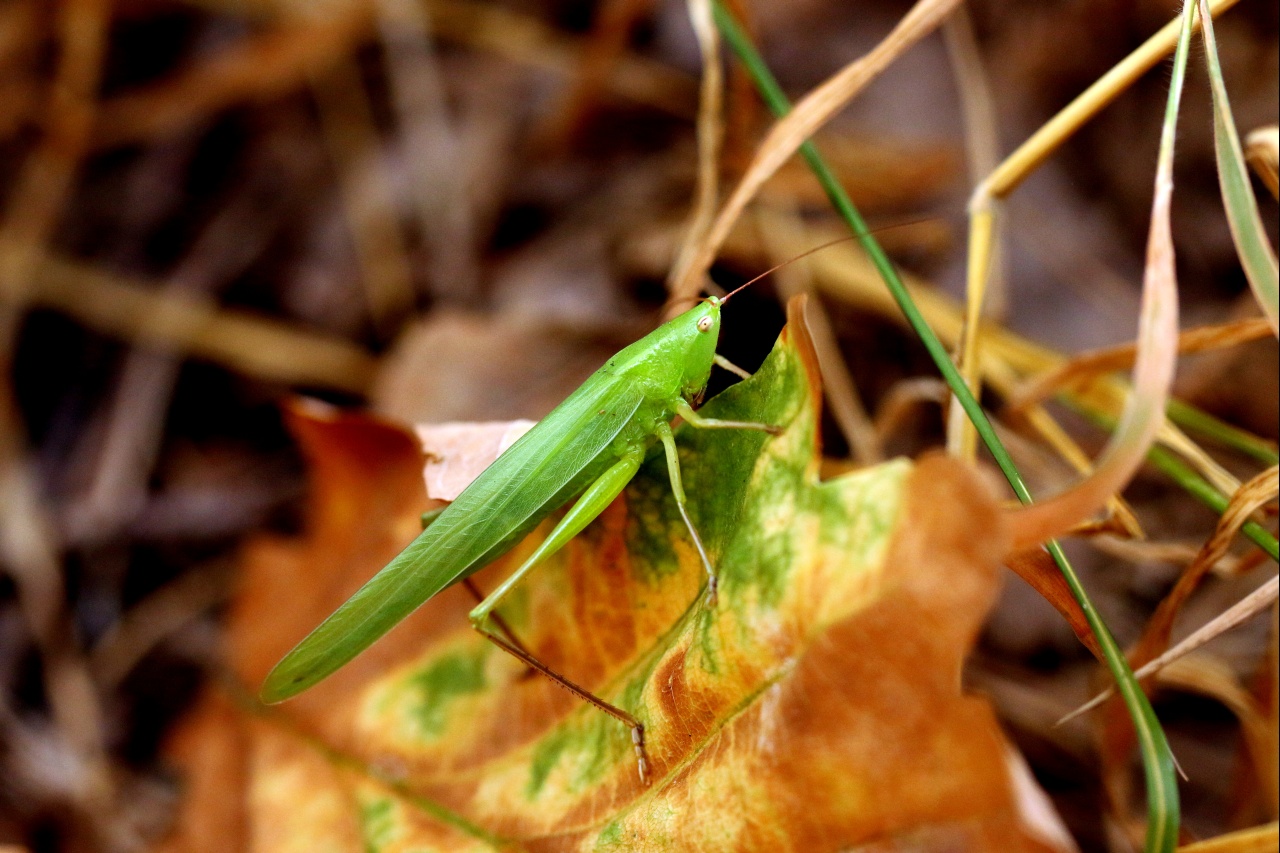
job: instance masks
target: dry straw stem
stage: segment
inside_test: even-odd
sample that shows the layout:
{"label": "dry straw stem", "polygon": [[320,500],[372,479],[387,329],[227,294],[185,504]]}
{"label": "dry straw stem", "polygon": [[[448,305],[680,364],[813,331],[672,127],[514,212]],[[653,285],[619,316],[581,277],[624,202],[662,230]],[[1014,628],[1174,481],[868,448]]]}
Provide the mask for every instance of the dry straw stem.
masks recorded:
{"label": "dry straw stem", "polygon": [[[1131,367],[1136,357],[1136,348],[1132,343],[1095,350],[1076,355],[1063,365],[1037,378],[1014,394],[1006,403],[1011,410],[1020,410],[1072,387],[1077,387],[1091,381],[1102,374],[1117,372]],[[1249,318],[1242,320],[1203,326],[1183,331],[1179,336],[1178,350],[1181,355],[1234,346],[1272,336],[1270,323],[1264,318]]]}
{"label": "dry straw stem", "polygon": [[904,52],[935,29],[955,7],[959,0],[919,0],[883,40],[864,56],[846,66],[798,102],[790,113],[778,121],[762,143],[746,172],[727,201],[680,279],[671,285],[672,300],[695,298],[701,288],[704,276],[744,211],[763,186],[793,154],[831,118]]}
{"label": "dry straw stem", "polygon": [[302,330],[286,324],[234,310],[220,310],[210,301],[164,292],[148,282],[107,274],[91,267],[64,260],[47,258],[33,271],[31,304],[62,311],[90,328],[135,343],[183,353],[217,362],[239,372],[270,381],[364,393],[372,380],[377,360],[363,349],[344,340]]}
{"label": "dry straw stem", "polygon": [[[1273,577],[1247,596],[1159,656],[1153,659],[1134,671],[1135,678],[1141,679],[1153,675],[1174,661],[1184,657],[1227,631],[1248,620],[1274,603],[1280,590],[1280,577]],[[1115,693],[1112,688],[1107,688],[1081,706],[1059,720],[1058,725],[1063,724],[1098,707]]]}
{"label": "dry straw stem", "polygon": [[1274,198],[1280,199],[1280,127],[1274,125],[1256,129],[1246,137],[1245,152],[1248,162],[1269,189]]}
{"label": "dry straw stem", "polygon": [[[998,140],[994,105],[969,15],[965,6],[960,6],[945,24],[943,30],[959,94],[971,180],[975,185],[998,165]],[[976,288],[967,293],[964,332],[956,349],[956,364],[965,383],[973,391],[980,385],[980,368],[976,355],[977,334],[984,312],[1002,316],[1006,306],[1006,296],[1000,262],[999,234],[991,236],[991,270]],[[977,451],[977,433],[964,414],[958,398],[951,397],[946,424],[948,452],[963,459],[975,459]],[[995,305],[989,304],[989,294],[994,297]]]}
{"label": "dry straw stem", "polygon": [[1280,475],[1274,466],[1242,485],[1232,497],[1226,509],[1219,519],[1214,532],[1180,576],[1173,588],[1160,604],[1145,628],[1134,654],[1135,664],[1143,664],[1167,648],[1174,623],[1183,606],[1211,568],[1227,551],[1232,541],[1245,522],[1263,506],[1274,500],[1280,487]]}
{"label": "dry straw stem", "polygon": [[[1174,18],[1131,54],[1102,76],[1061,111],[1043,125],[996,168],[975,190],[970,205],[973,213],[986,208],[990,200],[1003,198],[1011,192],[1064,142],[1143,75],[1170,54],[1176,45],[1181,24],[1180,18]],[[1208,5],[1215,18],[1240,0],[1218,0]]]}
{"label": "dry straw stem", "polygon": [[[1163,563],[1173,565],[1185,565],[1194,560],[1202,544],[1189,541],[1139,541],[1102,535],[1090,541],[1100,551],[1128,562]],[[1253,561],[1226,554],[1212,565],[1213,574],[1224,577],[1232,577],[1242,574]],[[1265,559],[1265,554],[1259,550],[1251,552]]]}
{"label": "dry straw stem", "polygon": [[[1129,86],[1168,55],[1177,43],[1182,25],[1180,16],[1172,20],[1135,51],[1111,69],[1038,130],[976,187],[970,202],[970,229],[966,291],[968,299],[966,328],[975,329],[962,355],[962,365],[967,368],[966,379],[977,394],[979,338],[985,342],[985,332],[981,332],[982,299],[990,273],[998,238],[997,201],[1008,195],[1060,145]],[[965,420],[958,427],[968,436],[959,442],[960,447],[973,447],[972,426]],[[1234,4],[1237,0],[1222,0],[1210,6],[1215,16]],[[1153,215],[1161,206],[1157,181],[1157,203],[1153,204]],[[1152,257],[1149,243],[1148,270]]]}
{"label": "dry straw stem", "polygon": [[[871,312],[897,323],[905,322],[866,254],[851,246],[838,244],[810,256],[808,262],[821,292],[857,308]],[[1011,398],[1024,384],[1027,378],[1058,369],[1069,359],[1064,355],[993,324],[985,329],[979,356],[983,376],[1002,397]],[[922,315],[944,344],[955,347],[963,325],[963,308],[953,299],[912,274],[904,272],[900,275]],[[1183,457],[1224,495],[1234,493],[1240,483],[1173,425],[1165,422],[1159,429],[1159,441]],[[1128,394],[1128,383],[1116,376],[1103,376],[1083,388],[1069,392],[1068,397],[1077,406],[1116,418]],[[732,233],[726,247],[730,253],[748,255],[754,251],[755,240],[743,228]],[[838,238],[844,232],[814,228],[814,240],[819,243]]]}
{"label": "dry straw stem", "polygon": [[[713,19],[711,0],[688,0],[690,19],[699,47],[702,64],[700,103],[697,124],[697,186],[694,206],[685,236],[668,279],[668,288],[674,293],[674,287],[682,278],[686,269],[691,263],[712,222],[719,197],[719,159],[724,130],[722,118],[724,95],[724,86],[719,35]],[[670,305],[669,312],[683,311],[687,307],[682,303]]]}

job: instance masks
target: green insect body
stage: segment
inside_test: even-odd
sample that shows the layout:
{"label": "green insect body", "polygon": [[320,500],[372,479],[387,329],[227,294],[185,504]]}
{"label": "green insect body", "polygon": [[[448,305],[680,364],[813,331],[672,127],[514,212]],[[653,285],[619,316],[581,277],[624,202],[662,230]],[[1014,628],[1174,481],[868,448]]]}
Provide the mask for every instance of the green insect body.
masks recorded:
{"label": "green insect body", "polygon": [[634,716],[603,701],[547,668],[525,650],[492,610],[528,571],[568,542],[617,497],[637,472],[649,448],[657,441],[663,442],[675,500],[708,574],[708,600],[715,603],[716,575],[687,511],[670,421],[678,414],[695,427],[776,430],[769,425],[702,418],[691,407],[705,389],[713,364],[731,365],[716,355],[722,300],[712,296],[615,355],[570,396],[491,464],[401,553],[289,652],[270,672],[259,694],[266,703],[280,702],[312,686],[342,667],[430,598],[499,558],[556,509],[580,496],[537,550],[469,615],[474,626],[490,640],[587,701],[631,727],[641,779],[647,781],[643,726]]}

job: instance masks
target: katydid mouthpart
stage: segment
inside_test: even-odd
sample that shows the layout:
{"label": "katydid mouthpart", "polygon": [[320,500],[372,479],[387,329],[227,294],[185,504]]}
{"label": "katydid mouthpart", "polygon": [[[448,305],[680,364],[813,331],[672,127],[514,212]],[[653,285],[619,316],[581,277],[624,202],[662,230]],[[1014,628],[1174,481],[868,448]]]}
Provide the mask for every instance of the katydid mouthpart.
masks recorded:
{"label": "katydid mouthpart", "polygon": [[715,364],[728,365],[716,352],[723,300],[713,295],[616,354],[580,387],[484,470],[412,543],[288,653],[269,673],[259,693],[264,702],[277,703],[300,693],[338,670],[438,592],[467,578],[511,549],[545,518],[577,496],[577,500],[532,555],[468,614],[473,627],[490,641],[582,699],[630,727],[642,783],[648,783],[643,724],[635,716],[595,696],[542,664],[495,619],[494,610],[527,573],[578,534],[618,496],[639,470],[648,450],[657,440],[663,444],[675,502],[708,577],[706,598],[714,606],[717,589],[716,572],[687,510],[676,447],[670,423],[678,415],[694,428],[754,429],[777,434],[773,425],[703,418],[694,410]]}

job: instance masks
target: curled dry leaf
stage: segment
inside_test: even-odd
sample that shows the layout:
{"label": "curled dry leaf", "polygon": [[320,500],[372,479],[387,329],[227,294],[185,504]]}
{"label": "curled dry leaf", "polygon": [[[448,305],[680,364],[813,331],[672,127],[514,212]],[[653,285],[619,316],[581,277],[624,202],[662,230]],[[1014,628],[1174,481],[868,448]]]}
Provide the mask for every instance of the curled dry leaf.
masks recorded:
{"label": "curled dry leaf", "polygon": [[462,422],[416,426],[415,430],[425,456],[424,478],[428,495],[435,500],[452,501],[492,462],[535,424],[531,420],[518,420],[506,422],[472,423]]}
{"label": "curled dry leaf", "polygon": [[[817,385],[811,346],[796,316],[760,372],[706,404],[708,416],[764,420],[786,428],[776,439],[749,431],[680,430],[682,463],[693,516],[721,572],[719,604],[710,610],[700,596],[705,577],[673,503],[661,452],[653,454],[620,501],[522,585],[502,614],[526,646],[552,667],[645,720],[654,783],[641,786],[626,728],[519,665],[470,630],[463,591],[446,590],[332,678],[275,710],[229,704],[226,691],[214,691],[178,738],[182,763],[193,770],[222,755],[221,791],[195,794],[167,852],[197,849],[199,822],[236,849],[831,850],[866,844],[932,849],[1064,849],[1032,814],[1043,808],[1010,773],[1005,742],[987,702],[960,693],[960,666],[995,592],[998,562],[1006,545],[999,510],[977,477],[953,460],[899,461],[818,482]],[[244,554],[244,591],[232,617],[233,665],[239,680],[254,687],[286,649],[411,539],[423,498],[418,455],[408,434],[362,417],[321,412],[294,414],[294,426],[312,463],[314,504],[309,534],[297,540],[263,539]],[[516,564],[507,558],[475,577],[486,590]]]}
{"label": "curled dry leaf", "polygon": [[1246,137],[1245,153],[1248,161],[1275,198],[1280,198],[1280,127],[1274,126],[1257,128]]}

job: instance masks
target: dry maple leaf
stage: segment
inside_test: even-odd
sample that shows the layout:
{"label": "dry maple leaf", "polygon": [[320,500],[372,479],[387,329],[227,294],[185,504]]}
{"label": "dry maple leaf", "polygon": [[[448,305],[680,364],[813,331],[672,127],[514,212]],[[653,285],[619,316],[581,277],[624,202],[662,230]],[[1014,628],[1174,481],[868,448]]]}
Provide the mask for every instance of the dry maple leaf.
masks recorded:
{"label": "dry maple leaf", "polygon": [[[810,851],[873,847],[924,849],[1069,849],[1071,843],[1028,816],[1027,797],[987,702],[960,694],[960,666],[994,594],[1004,540],[1000,514],[980,480],[960,464],[939,458],[887,464],[819,483],[818,388],[814,356],[795,305],[788,329],[758,373],[707,403],[707,416],[770,422],[786,428],[777,439],[749,431],[680,430],[681,461],[692,514],[721,573],[719,603],[709,608],[700,593],[705,577],[674,506],[661,452],[653,454],[621,500],[523,584],[501,612],[525,645],[544,662],[645,721],[654,783],[640,784],[627,728],[527,670],[471,630],[465,616],[472,603],[457,586],[436,597],[349,666],[278,710],[267,710],[214,688],[175,738],[170,752],[192,775],[191,799],[165,850],[589,850]],[[283,653],[413,537],[423,499],[419,453],[405,432],[365,417],[303,410],[292,421],[313,468],[313,509],[306,537],[257,541],[244,555],[244,587],[231,621],[232,663],[238,679],[254,688]],[[475,579],[490,590],[535,543],[528,541]]]}

